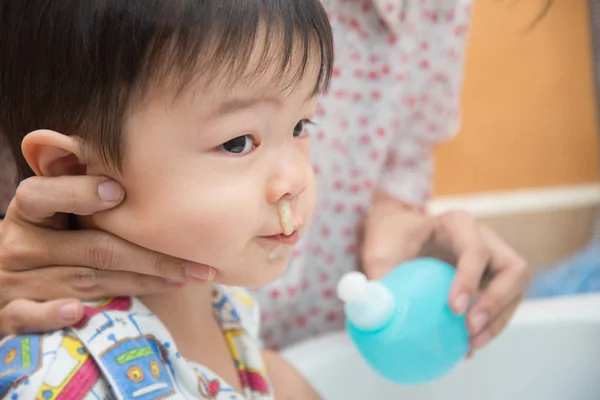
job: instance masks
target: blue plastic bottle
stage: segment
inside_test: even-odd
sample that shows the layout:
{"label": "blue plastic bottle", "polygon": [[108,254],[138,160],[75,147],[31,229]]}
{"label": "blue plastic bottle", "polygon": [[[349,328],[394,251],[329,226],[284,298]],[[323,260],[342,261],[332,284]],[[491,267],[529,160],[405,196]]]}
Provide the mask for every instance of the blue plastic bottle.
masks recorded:
{"label": "blue plastic bottle", "polygon": [[455,315],[447,302],[455,271],[449,264],[433,258],[421,258],[400,265],[380,281],[368,281],[364,275],[358,272],[352,272],[343,277],[338,286],[338,295],[345,303],[346,325],[349,335],[368,364],[383,377],[402,385],[426,384],[450,372],[469,350],[469,338],[464,315]]}

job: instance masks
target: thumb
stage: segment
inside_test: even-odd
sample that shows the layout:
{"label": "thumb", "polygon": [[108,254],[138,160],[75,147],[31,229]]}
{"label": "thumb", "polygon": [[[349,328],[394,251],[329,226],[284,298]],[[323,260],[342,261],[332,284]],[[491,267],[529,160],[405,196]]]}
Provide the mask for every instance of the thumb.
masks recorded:
{"label": "thumb", "polygon": [[369,216],[365,222],[361,254],[361,258],[363,271],[369,279],[381,279],[391,270],[401,263],[417,256],[433,230],[430,218],[415,210],[397,209],[377,209]]}
{"label": "thumb", "polygon": [[83,305],[78,300],[74,299],[68,300],[64,299],[40,303],[28,300],[15,300],[9,303],[0,310],[0,339],[4,335],[12,334],[16,335],[29,333],[48,332],[59,329],[64,328],[76,323],[83,315]]}
{"label": "thumb", "polygon": [[125,196],[125,192],[122,186],[106,177],[86,176],[61,176],[59,177],[32,177],[21,182],[7,213],[8,217],[24,220],[39,226],[49,226],[54,228],[56,224],[52,217],[57,213],[66,214],[89,215],[115,207],[121,203]]}

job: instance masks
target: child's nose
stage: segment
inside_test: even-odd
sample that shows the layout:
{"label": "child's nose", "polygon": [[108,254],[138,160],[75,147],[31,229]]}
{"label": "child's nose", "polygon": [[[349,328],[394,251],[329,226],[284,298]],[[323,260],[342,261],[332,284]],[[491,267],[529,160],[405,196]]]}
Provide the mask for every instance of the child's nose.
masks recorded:
{"label": "child's nose", "polygon": [[267,195],[267,203],[274,204],[278,203],[280,199],[285,198],[295,203],[297,198],[306,188],[308,180],[307,173],[310,167],[305,165],[305,161],[295,160],[291,158],[286,160],[282,156],[277,167],[273,171],[268,184]]}

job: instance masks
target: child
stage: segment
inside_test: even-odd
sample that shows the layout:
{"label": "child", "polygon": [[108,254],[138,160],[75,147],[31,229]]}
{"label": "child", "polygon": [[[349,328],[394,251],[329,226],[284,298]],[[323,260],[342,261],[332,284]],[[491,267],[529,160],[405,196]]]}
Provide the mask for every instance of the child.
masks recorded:
{"label": "child", "polygon": [[[296,250],[284,278],[260,290],[257,299],[262,307],[261,337],[268,348],[280,348],[315,335],[343,328],[343,305],[334,295],[337,282],[345,272],[361,268],[371,277],[380,277],[402,261],[415,257],[429,240],[450,249],[457,258],[457,277],[449,297],[453,309],[460,314],[477,298],[467,315],[474,347],[483,348],[507,324],[527,285],[529,270],[523,260],[502,240],[465,213],[450,212],[435,217],[422,212],[431,191],[433,146],[453,135],[459,124],[460,93],[467,36],[473,0],[324,0],[336,37],[336,61],[331,86],[318,105],[319,128],[313,134],[313,161],[320,190],[313,224]],[[210,265],[193,264],[123,241],[107,232],[82,230],[74,234],[65,233],[56,213],[67,212],[89,214],[121,206],[125,191],[102,175],[81,177],[57,177],[22,181],[4,221],[0,223],[0,335],[23,330],[37,332],[71,325],[79,320],[82,310],[79,300],[115,295],[152,294],[170,289],[167,279],[176,279],[191,284],[211,278]],[[495,272],[494,279],[482,294],[478,292],[481,275],[488,266]],[[149,260],[156,268],[140,270],[130,259]],[[31,284],[31,276],[48,283],[44,288]],[[183,192],[189,188],[180,184],[172,190]],[[48,185],[55,189],[44,197]],[[61,252],[55,250],[54,242],[60,243]]]}
{"label": "child", "polygon": [[[188,286],[174,292],[133,298],[112,298],[86,304],[84,318],[71,328],[45,334],[8,337],[0,341],[0,399],[156,399],[160,398],[261,399],[280,397],[308,399],[317,397],[299,375],[273,353],[262,353],[258,343],[258,309],[244,291],[227,285],[259,287],[281,276],[290,259],[293,246],[305,232],[313,212],[315,189],[305,126],[315,114],[317,96],[328,84],[332,67],[332,33],[320,0],[170,1],[127,0],[87,1],[4,0],[0,9],[0,126],[16,154],[21,142],[24,158],[17,160],[20,177],[100,174],[111,177],[127,189],[127,198],[119,209],[72,221],[77,226],[108,231],[125,240],[162,253],[215,267],[217,284]],[[271,372],[273,389],[265,373]]]}

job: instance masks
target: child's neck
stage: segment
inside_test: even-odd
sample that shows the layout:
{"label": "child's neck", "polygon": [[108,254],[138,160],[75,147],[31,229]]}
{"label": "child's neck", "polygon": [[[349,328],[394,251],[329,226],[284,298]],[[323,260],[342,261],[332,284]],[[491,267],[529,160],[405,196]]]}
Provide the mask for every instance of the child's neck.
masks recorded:
{"label": "child's neck", "polygon": [[214,315],[212,306],[213,288],[212,284],[199,284],[186,287],[173,292],[138,297],[150,311],[158,317],[170,333],[183,357],[203,365],[214,371],[237,390],[241,392],[241,382],[226,341],[220,326]]}
{"label": "child's neck", "polygon": [[[216,327],[220,329],[213,315],[212,302],[213,284],[198,284],[188,286],[172,292],[138,297],[146,307],[158,317],[172,335],[179,348],[180,352],[184,354],[185,343],[193,337],[197,340],[205,339],[205,336],[212,337],[217,332]],[[73,228],[98,229],[91,216],[76,216],[72,215],[69,222]]]}
{"label": "child's neck", "polygon": [[188,350],[197,348],[200,343],[206,343],[214,340],[215,336],[222,336],[219,326],[213,314],[212,303],[213,286],[209,284],[200,284],[188,286],[172,292],[138,297],[150,311],[158,317],[171,334],[181,353],[187,358],[193,359],[193,355]]}
{"label": "child's neck", "polygon": [[[240,392],[241,384],[231,353],[220,326],[213,313],[213,285],[204,282],[204,284],[190,285],[172,292],[138,297],[147,308],[158,317],[172,336],[180,354],[185,358],[203,365],[214,371]],[[90,217],[80,217],[74,220],[74,225],[86,228],[96,228]]]}

